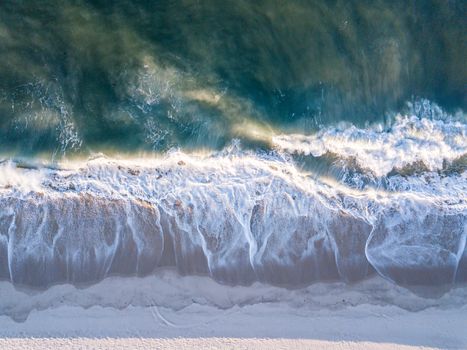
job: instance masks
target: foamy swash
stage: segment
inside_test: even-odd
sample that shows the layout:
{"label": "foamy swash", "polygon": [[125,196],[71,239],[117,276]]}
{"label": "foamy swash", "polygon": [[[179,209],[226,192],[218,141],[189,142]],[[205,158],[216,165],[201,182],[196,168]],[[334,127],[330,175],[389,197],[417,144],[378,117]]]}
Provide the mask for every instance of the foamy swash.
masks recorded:
{"label": "foamy swash", "polygon": [[[407,286],[438,286],[467,281],[467,195],[467,173],[462,170],[448,174],[430,171],[409,176],[395,175],[390,178],[394,189],[353,189],[330,179],[316,179],[296,167],[294,163],[274,154],[264,155],[235,150],[206,155],[189,155],[176,151],[158,159],[113,160],[102,157],[83,163],[76,162],[62,165],[62,169],[20,168],[13,161],[1,164],[0,197],[0,277],[19,285],[42,287],[64,282],[78,284],[94,282],[113,274],[128,275],[146,275],[161,267],[174,267],[182,274],[205,274],[222,283],[248,285],[255,281],[294,287],[317,281],[341,279],[347,282],[360,280],[375,272],[396,283]],[[462,148],[464,128],[458,139],[449,142]]]}

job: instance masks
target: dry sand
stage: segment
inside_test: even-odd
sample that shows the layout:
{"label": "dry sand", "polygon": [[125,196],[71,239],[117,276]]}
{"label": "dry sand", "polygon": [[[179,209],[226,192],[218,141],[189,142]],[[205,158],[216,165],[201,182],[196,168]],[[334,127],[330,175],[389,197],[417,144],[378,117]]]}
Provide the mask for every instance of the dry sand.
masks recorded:
{"label": "dry sand", "polygon": [[404,289],[392,286],[378,277],[350,286],[339,283],[317,284],[298,290],[290,290],[257,284],[250,287],[228,287],[220,285],[205,277],[179,277],[172,271],[163,271],[147,278],[110,278],[88,288],[78,289],[69,285],[55,286],[44,292],[17,291],[4,281],[0,285],[0,349],[262,349],[396,349],[429,348],[467,349],[467,288],[457,288],[438,299],[427,299],[416,296]]}

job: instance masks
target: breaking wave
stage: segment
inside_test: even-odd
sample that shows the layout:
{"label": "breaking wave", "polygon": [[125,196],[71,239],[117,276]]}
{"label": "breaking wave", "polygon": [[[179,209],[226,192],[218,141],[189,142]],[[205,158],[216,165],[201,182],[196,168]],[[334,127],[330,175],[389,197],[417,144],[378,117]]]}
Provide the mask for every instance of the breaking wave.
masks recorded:
{"label": "breaking wave", "polygon": [[[6,161],[1,165],[2,177],[0,184],[0,277],[19,285],[46,287],[55,283],[92,283],[113,274],[130,275],[146,275],[161,267],[173,266],[182,274],[207,274],[220,283],[247,285],[255,281],[292,287],[304,285],[317,281],[341,279],[348,282],[360,280],[375,272],[389,280],[405,286],[448,286],[467,281],[467,196],[467,173],[463,171],[447,174],[431,172],[406,176],[392,176],[393,189],[356,189],[328,178],[317,178],[297,167],[293,160],[274,153],[260,154],[233,148],[210,154],[189,154],[173,151],[163,157],[125,160],[110,159],[102,156],[83,162],[75,161],[61,164],[59,168],[32,166]],[[466,129],[460,124],[453,124],[457,134]],[[414,123],[414,119],[403,119],[403,124]]]}
{"label": "breaking wave", "polygon": [[203,274],[227,285],[247,285],[257,281],[294,288],[323,280],[357,281],[376,273],[397,284],[417,289],[467,282],[467,134],[465,74],[465,1],[371,1],[287,2],[217,1],[140,1],[117,0],[107,4],[94,0],[33,2],[5,1],[0,2],[0,221],[0,278],[19,286],[45,288],[55,283],[90,284],[112,275],[149,275],[157,268],[171,267],[186,275]]}
{"label": "breaking wave", "polygon": [[329,156],[348,161],[352,161],[359,167],[371,172],[378,177],[386,176],[393,171],[400,171],[409,167],[418,166],[419,170],[432,171],[439,171],[456,161],[460,160],[467,155],[467,125],[457,120],[449,120],[436,119],[414,115],[407,116],[397,115],[393,124],[385,128],[382,124],[378,124],[371,128],[364,129],[346,125],[342,128],[335,127],[324,129],[317,133],[309,136],[296,134],[288,135],[278,135],[273,137],[273,144],[277,149],[292,153],[308,155],[315,157]]}

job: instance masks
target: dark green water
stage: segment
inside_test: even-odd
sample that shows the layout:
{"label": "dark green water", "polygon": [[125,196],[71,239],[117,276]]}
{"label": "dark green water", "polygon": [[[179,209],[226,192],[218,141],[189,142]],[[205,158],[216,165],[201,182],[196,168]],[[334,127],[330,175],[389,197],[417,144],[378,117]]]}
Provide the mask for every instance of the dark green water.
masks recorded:
{"label": "dark green water", "polygon": [[404,110],[407,101],[423,97],[435,102],[447,110],[466,109],[467,1],[271,1],[203,1],[199,0],[171,1],[22,1],[2,0],[0,4],[0,153],[14,156],[80,154],[102,151],[131,152],[141,150],[163,151],[171,147],[220,149],[234,138],[240,138],[247,147],[262,146],[251,135],[251,129],[307,133],[343,120],[359,125],[384,119],[389,114]]}

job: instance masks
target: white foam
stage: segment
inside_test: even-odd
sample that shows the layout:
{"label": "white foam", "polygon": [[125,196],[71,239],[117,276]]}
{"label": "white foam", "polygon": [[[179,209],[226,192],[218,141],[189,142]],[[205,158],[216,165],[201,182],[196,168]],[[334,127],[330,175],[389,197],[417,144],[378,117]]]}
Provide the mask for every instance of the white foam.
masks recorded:
{"label": "white foam", "polygon": [[[8,168],[8,178],[37,178],[33,189],[22,186],[8,186],[0,189],[0,221],[6,226],[0,229],[0,261],[3,255],[8,257],[9,270],[2,273],[19,283],[38,285],[62,281],[81,282],[98,280],[110,273],[146,273],[157,267],[159,260],[176,267],[184,274],[208,274],[218,281],[231,284],[247,284],[257,280],[276,284],[299,285],[322,279],[337,278],[348,280],[361,279],[367,275],[369,261],[384,277],[397,281],[389,265],[394,261],[381,255],[382,247],[393,249],[400,261],[409,263],[402,282],[418,281],[413,273],[414,268],[423,268],[424,260],[402,259],[390,231],[397,226],[399,239],[412,247],[401,253],[412,253],[422,247],[445,252],[451,258],[437,261],[438,265],[431,267],[450,270],[451,279],[439,283],[452,282],[464,249],[467,223],[466,174],[434,175],[430,178],[393,177],[393,191],[373,189],[356,190],[326,179],[317,180],[298,170],[293,163],[274,156],[243,152],[234,147],[228,152],[207,155],[172,152],[161,158],[118,160],[101,157],[84,162],[71,162],[65,165],[69,170]],[[379,234],[370,236],[373,227],[379,227]],[[415,219],[421,222],[422,232],[413,223]],[[437,230],[449,222],[449,230]],[[69,263],[66,271],[56,266]],[[373,239],[370,249],[365,249],[369,239]],[[151,237],[160,237],[156,243],[151,243]]]}
{"label": "white foam", "polygon": [[354,160],[361,168],[369,170],[379,177],[387,175],[394,169],[400,169],[406,166],[421,162],[431,171],[442,169],[444,162],[451,162],[467,154],[467,124],[460,121],[438,120],[413,115],[409,116],[398,115],[392,126],[387,129],[380,125],[363,129],[347,125],[340,128],[333,127],[324,129],[313,135],[287,134],[278,135],[273,137],[273,145],[279,150],[291,153],[310,155],[319,157],[330,154],[342,159]]}
{"label": "white foam", "polygon": [[27,193],[31,191],[40,191],[42,187],[42,182],[46,173],[43,169],[39,170],[25,169],[18,169],[16,163],[9,161],[5,161],[2,163],[0,163],[0,191],[3,189],[13,189],[18,192]]}

